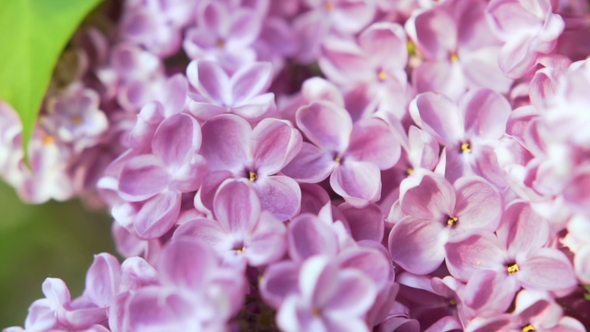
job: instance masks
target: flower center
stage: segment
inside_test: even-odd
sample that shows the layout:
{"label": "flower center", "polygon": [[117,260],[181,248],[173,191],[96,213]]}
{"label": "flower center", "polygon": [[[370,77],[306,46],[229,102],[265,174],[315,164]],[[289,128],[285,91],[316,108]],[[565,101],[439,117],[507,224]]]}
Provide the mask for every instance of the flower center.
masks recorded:
{"label": "flower center", "polygon": [[405,172],[407,176],[409,176],[413,174],[414,173],[414,169],[412,167],[408,167]]}
{"label": "flower center", "polygon": [[225,46],[225,42],[222,40],[218,40],[216,43],[216,47],[220,49],[223,49]]}
{"label": "flower center", "polygon": [[327,2],[324,6],[325,11],[331,12],[330,11],[334,10],[335,7],[333,3],[331,2]]}
{"label": "flower center", "polygon": [[468,153],[472,152],[471,146],[470,142],[466,142],[462,143],[460,148],[462,153]]}
{"label": "flower center", "polygon": [[[519,271],[519,266],[515,263],[512,264],[507,266],[506,268],[509,275],[513,275],[515,273]],[[533,331],[532,329],[531,331]]]}
{"label": "flower center", "polygon": [[530,324],[526,324],[528,325],[523,326],[522,331],[525,332],[533,332],[535,331],[534,327]]}
{"label": "flower center", "polygon": [[387,78],[387,74],[382,70],[379,71],[377,76],[378,76],[379,81],[385,81]]}
{"label": "flower center", "polygon": [[447,220],[447,224],[448,226],[453,227],[457,224],[458,220],[458,218],[456,217],[451,217],[449,216]]}
{"label": "flower center", "polygon": [[317,317],[316,318],[321,316],[321,310],[317,308],[313,308],[312,311],[312,313],[313,317]]}
{"label": "flower center", "polygon": [[452,62],[457,62],[459,59],[458,54],[457,56],[456,52],[452,52],[449,56],[449,60]]}
{"label": "flower center", "polygon": [[257,180],[257,173],[253,171],[249,171],[249,181],[254,182]]}
{"label": "flower center", "polygon": [[458,305],[457,304],[457,303],[456,299],[452,298],[449,300],[449,304],[452,306]]}
{"label": "flower center", "polygon": [[49,145],[54,143],[54,138],[52,136],[46,135],[48,136],[44,136],[42,141],[44,145]]}
{"label": "flower center", "polygon": [[240,247],[242,248],[235,249],[236,254],[240,254],[244,252],[246,250],[245,246]]}
{"label": "flower center", "polygon": [[412,41],[408,41],[407,44],[407,50],[409,55],[411,56],[415,56],[417,54],[416,50],[416,46]]}
{"label": "flower center", "polygon": [[72,118],[72,122],[77,125],[81,124],[82,122],[82,120],[80,116],[75,116]]}

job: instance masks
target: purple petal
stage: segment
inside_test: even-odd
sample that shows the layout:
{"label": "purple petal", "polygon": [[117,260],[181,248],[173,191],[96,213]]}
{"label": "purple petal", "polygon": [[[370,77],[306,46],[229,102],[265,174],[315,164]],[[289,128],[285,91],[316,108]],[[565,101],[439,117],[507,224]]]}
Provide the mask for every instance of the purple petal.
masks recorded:
{"label": "purple petal", "polygon": [[187,97],[188,91],[188,83],[186,78],[181,74],[176,74],[168,79],[164,88],[164,97],[161,101],[165,109],[165,115],[168,117],[181,112],[184,108]]}
{"label": "purple petal", "polygon": [[314,184],[300,183],[301,193],[302,191],[301,200],[301,208],[300,213],[311,213],[317,215],[319,214],[320,210],[330,202],[330,198],[327,192],[323,188],[318,185]]}
{"label": "purple petal", "polygon": [[163,120],[165,111],[162,105],[158,102],[153,102],[144,106],[139,112],[136,123],[129,135],[129,144],[132,148],[141,150],[149,148],[151,141],[156,130],[159,125]]}
{"label": "purple petal", "polygon": [[181,197],[181,192],[166,191],[154,196],[145,202],[137,214],[134,219],[134,226],[139,236],[143,239],[152,239],[157,238],[165,234],[176,222],[180,211]]}
{"label": "purple petal", "polygon": [[301,92],[307,102],[310,103],[322,100],[334,102],[336,104],[341,107],[344,107],[344,99],[342,94],[334,84],[322,78],[318,77],[313,77],[306,80],[303,84],[301,88]]}
{"label": "purple petal", "polygon": [[387,22],[380,22],[371,25],[360,34],[359,39],[359,43],[364,52],[378,63],[384,65],[390,62],[392,66],[403,67],[407,62],[408,54],[404,47],[406,47],[406,35],[404,29],[398,24]]}
{"label": "purple petal", "polygon": [[154,155],[160,159],[167,166],[175,170],[181,167],[187,160],[188,156],[199,150],[201,143],[201,134],[200,127],[197,121],[189,115],[183,114],[176,114],[162,122],[156,131],[152,143],[152,148]]}
{"label": "purple petal", "polygon": [[240,105],[246,102],[253,97],[264,93],[271,83],[272,75],[272,67],[270,63],[262,62],[254,62],[256,63],[249,64],[239,69],[231,78],[232,94],[232,105]]}
{"label": "purple petal", "polygon": [[86,287],[85,294],[93,303],[99,307],[105,307],[109,306],[114,297],[119,292],[119,283],[121,276],[121,266],[115,257],[106,253],[101,253],[103,254],[95,255],[93,263],[89,269],[86,278]]}
{"label": "purple petal", "polygon": [[457,46],[457,38],[458,22],[445,10],[436,10],[436,8],[422,13],[407,22],[408,33],[413,37],[421,53],[428,59],[442,59],[449,56],[449,52],[455,50]]}
{"label": "purple petal", "polygon": [[193,154],[173,175],[169,185],[170,190],[175,190],[184,193],[197,191],[200,187],[208,171],[206,160],[201,155]]}
{"label": "purple petal", "polygon": [[265,272],[260,284],[260,288],[261,294],[265,302],[274,308],[279,308],[287,296],[298,291],[298,285],[299,265],[291,261],[283,261],[270,265]]}
{"label": "purple petal", "polygon": [[457,225],[457,230],[483,229],[491,231],[495,231],[498,227],[500,223],[503,210],[502,198],[499,192],[487,182],[481,178],[473,177],[462,177],[456,181],[454,185],[456,189],[457,197],[456,205],[453,216],[458,217],[459,221]]}
{"label": "purple petal", "polygon": [[389,282],[393,280],[393,269],[390,258],[378,250],[371,248],[362,247],[356,250],[350,250],[339,254],[339,266],[344,269],[356,269],[363,272],[364,274],[372,279],[379,289],[381,289]]}
{"label": "purple petal", "polygon": [[492,315],[506,311],[512,302],[516,293],[520,287],[514,278],[507,277],[506,274],[491,270],[483,270],[474,274],[469,280],[465,288],[461,289],[461,298],[466,305],[481,315]]}
{"label": "purple petal", "polygon": [[247,121],[235,115],[221,115],[213,118],[205,122],[202,127],[203,144],[200,151],[207,161],[210,170],[214,171],[221,170],[228,170],[235,174],[242,172],[244,167],[249,159],[249,148],[248,143],[250,139],[251,132],[251,128]]}
{"label": "purple petal", "polygon": [[362,207],[368,204],[369,202],[378,200],[380,195],[381,185],[380,171],[378,167],[372,163],[364,162],[347,161],[335,169],[330,178],[330,184],[333,190],[344,198],[347,202],[356,207]]}
{"label": "purple petal", "polygon": [[209,274],[216,265],[215,258],[209,250],[203,245],[192,239],[184,238],[180,238],[169,243],[162,252],[160,257],[158,270],[162,278],[162,283],[179,287],[194,291],[201,289],[206,285],[208,272]]}
{"label": "purple petal", "polygon": [[336,237],[331,228],[314,215],[308,214],[301,214],[294,219],[289,223],[288,234],[289,255],[295,262],[301,262],[315,255],[326,255],[333,256],[337,253],[338,247]]}
{"label": "purple petal", "polygon": [[402,211],[406,214],[417,218],[438,220],[447,217],[457,217],[451,215],[456,204],[456,196],[455,191],[451,184],[443,177],[434,173],[426,173],[420,178],[416,178],[416,185],[406,190],[401,198],[401,205]]}
{"label": "purple petal", "polygon": [[379,207],[374,204],[370,204],[360,210],[347,203],[344,203],[337,208],[343,213],[350,228],[351,235],[355,241],[366,240],[370,240],[380,242],[383,240],[384,232],[384,217]]}
{"label": "purple petal", "polygon": [[522,202],[516,202],[508,206],[502,217],[502,223],[500,227],[497,231],[498,237],[507,248],[512,255],[534,252],[546,244],[549,239],[550,230],[548,222],[543,218],[533,211],[529,204]]}
{"label": "purple petal", "polygon": [[447,239],[446,238],[443,225],[429,220],[406,217],[396,223],[389,235],[389,251],[394,261],[408,271],[417,274],[426,274],[436,270],[443,261],[445,256],[444,245]]}
{"label": "purple petal", "polygon": [[213,100],[220,105],[228,105],[231,100],[231,95],[230,90],[231,86],[230,79],[226,73],[218,63],[204,60],[198,60],[191,62],[187,68],[187,76],[191,84],[197,89],[199,93]]}
{"label": "purple petal", "polygon": [[504,263],[508,260],[507,253],[493,233],[485,231],[481,231],[473,234],[466,234],[455,239],[445,245],[447,266],[452,276],[463,281],[467,281],[473,275],[480,270],[489,269],[499,271],[505,271]]}
{"label": "purple petal", "polygon": [[350,316],[351,317],[364,315],[372,305],[377,295],[377,290],[372,280],[359,271],[350,269],[341,271],[336,281],[337,285],[333,295],[324,306],[325,310],[337,311],[342,318]]}
{"label": "purple petal", "polygon": [[243,49],[253,43],[256,39],[259,36],[262,24],[262,20],[257,15],[254,11],[245,9],[242,7],[232,13],[233,22],[229,28],[228,35],[228,48]]}
{"label": "purple petal", "polygon": [[174,232],[173,240],[185,238],[198,241],[197,242],[215,250],[218,255],[222,256],[228,251],[232,250],[233,242],[232,234],[226,229],[224,229],[220,223],[216,221],[208,219],[196,219],[187,222],[178,227]]}
{"label": "purple petal", "polygon": [[195,197],[195,201],[196,203],[198,198],[203,205],[203,206],[209,210],[213,210],[213,202],[215,194],[220,186],[226,179],[233,178],[233,174],[231,172],[222,170],[220,171],[209,172],[205,178],[200,189]]}
{"label": "purple petal", "polygon": [[[151,197],[158,193],[162,192],[168,185],[169,181],[169,175],[159,160],[155,156],[151,155],[142,155],[134,157],[127,162],[123,168],[119,180],[119,190],[121,197],[128,201],[142,201]],[[150,179],[148,182],[144,179]]]}
{"label": "purple petal", "polygon": [[506,125],[512,109],[510,105],[506,99],[492,90],[483,89],[471,90],[460,100],[460,107],[465,114],[465,130],[468,136],[477,136],[485,138],[496,139],[500,138],[504,133],[506,129]]}
{"label": "purple petal", "polygon": [[414,121],[424,130],[431,134],[443,145],[452,145],[457,142],[459,142],[463,135],[463,125],[460,116],[460,112],[457,106],[453,102],[443,95],[428,92],[419,95],[410,103],[410,113]]}
{"label": "purple petal", "polygon": [[243,105],[239,106],[235,106],[231,108],[233,113],[245,118],[249,120],[260,120],[261,117],[270,115],[276,110],[275,97],[274,93],[266,93],[249,99],[247,103]]}
{"label": "purple petal", "polygon": [[263,211],[256,226],[249,235],[246,245],[246,249],[244,253],[249,263],[254,266],[266,265],[270,263],[278,260],[283,257],[287,249],[286,232],[286,228],[284,224],[267,211]]}
{"label": "purple petal", "polygon": [[267,175],[276,174],[298,154],[301,149],[302,139],[300,133],[287,121],[272,119],[264,119],[256,126],[252,132],[251,141],[250,145],[254,160],[254,168],[258,173]]}
{"label": "purple petal", "polygon": [[515,276],[524,288],[550,291],[567,289],[576,285],[577,281],[572,265],[568,258],[561,252],[552,248],[542,248],[537,250],[521,262],[519,262],[520,271],[516,272]]}
{"label": "purple petal", "polygon": [[376,165],[382,170],[387,169],[395,165],[399,159],[401,154],[401,147],[397,141],[390,128],[386,122],[377,118],[366,118],[354,124],[350,140],[350,144],[345,154],[345,158],[352,158],[353,160],[370,162]]}
{"label": "purple petal", "polygon": [[439,145],[435,138],[432,135],[425,131],[421,130],[414,126],[410,126],[408,133],[408,158],[412,166],[424,168],[428,170],[434,170],[439,159],[439,151],[440,153]]}
{"label": "purple petal", "polygon": [[296,181],[286,176],[278,175],[267,177],[258,179],[254,184],[255,189],[258,194],[262,208],[269,211],[280,220],[287,220],[292,218],[299,212],[301,201],[301,191],[299,186]]}
{"label": "purple petal", "polygon": [[214,105],[207,101],[203,101],[195,100],[195,95],[189,96],[188,109],[192,115],[201,120],[207,120],[217,115],[220,115],[226,113],[228,107],[222,106]]}
{"label": "purple petal", "polygon": [[186,328],[186,323],[192,313],[192,305],[178,293],[162,292],[161,289],[154,287],[147,287],[132,295],[126,304],[126,313],[129,329],[133,331],[152,330],[166,331],[183,330]]}
{"label": "purple petal", "polygon": [[352,129],[352,120],[346,110],[339,106],[333,103],[325,101],[320,101],[301,108],[297,111],[296,118],[297,125],[309,140],[319,147],[334,153],[343,153],[348,146]]}
{"label": "purple petal", "polygon": [[251,227],[257,222],[261,212],[260,201],[253,187],[243,181],[226,180],[220,187],[217,192],[214,199],[214,211],[216,218],[224,228],[235,234],[246,234]]}
{"label": "purple petal", "polygon": [[333,155],[329,152],[321,149],[307,142],[303,142],[299,153],[295,156],[293,160],[282,169],[282,173],[300,182],[317,183],[322,181],[328,177],[336,166],[337,162],[333,160]]}

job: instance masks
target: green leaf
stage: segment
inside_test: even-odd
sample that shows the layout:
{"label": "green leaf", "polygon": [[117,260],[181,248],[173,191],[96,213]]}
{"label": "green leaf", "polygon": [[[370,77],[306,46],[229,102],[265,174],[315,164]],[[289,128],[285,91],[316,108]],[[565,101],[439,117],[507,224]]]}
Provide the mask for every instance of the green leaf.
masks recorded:
{"label": "green leaf", "polygon": [[588,293],[586,294],[585,295],[585,299],[589,301],[590,301],[590,285],[584,287],[587,289]]}
{"label": "green leaf", "polygon": [[60,54],[82,20],[101,0],[0,0],[0,98],[12,106],[20,116],[23,126],[23,147],[27,146],[32,133],[43,98],[51,79],[52,72]]}

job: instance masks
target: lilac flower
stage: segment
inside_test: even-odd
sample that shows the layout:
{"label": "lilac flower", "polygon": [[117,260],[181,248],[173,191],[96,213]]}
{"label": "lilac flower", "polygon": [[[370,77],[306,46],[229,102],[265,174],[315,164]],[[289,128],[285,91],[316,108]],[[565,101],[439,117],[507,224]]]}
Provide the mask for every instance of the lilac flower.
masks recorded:
{"label": "lilac flower", "polygon": [[262,211],[256,192],[247,182],[227,180],[219,187],[213,203],[213,210],[216,220],[206,219],[197,219],[186,222],[175,231],[173,239],[188,237],[196,239],[200,242],[214,249],[224,262],[231,264],[244,261],[253,266],[266,265],[281,258],[287,249],[285,239],[286,229],[282,222],[267,211]]}
{"label": "lilac flower", "polygon": [[71,143],[77,153],[86,148],[96,145],[100,135],[107,130],[108,122],[106,115],[99,109],[99,97],[94,91],[86,89],[74,89],[62,97],[49,101],[50,107],[48,111],[50,115],[42,118],[41,121],[49,131],[53,133],[63,142]]}
{"label": "lilac flower", "polygon": [[443,262],[445,255],[444,245],[458,235],[471,230],[484,230],[495,231],[499,225],[502,212],[502,199],[500,195],[492,186],[482,179],[474,177],[464,177],[459,179],[452,185],[440,175],[426,173],[414,178],[409,178],[402,184],[401,209],[407,216],[397,222],[389,235],[389,249],[394,261],[410,272],[418,274],[424,274],[432,272]]}
{"label": "lilac flower", "polygon": [[447,263],[450,273],[461,280],[469,280],[478,270],[491,270],[502,277],[494,287],[517,290],[522,286],[526,289],[539,290],[565,290],[576,285],[576,281],[572,265],[565,255],[556,249],[544,247],[549,237],[549,228],[547,222],[534,213],[526,203],[516,202],[508,207],[503,216],[503,222],[497,232],[498,238],[488,231],[482,231],[471,233],[466,233],[445,245],[447,253]]}
{"label": "lilac flower", "polygon": [[262,20],[256,10],[243,6],[237,6],[233,9],[229,4],[222,1],[205,0],[200,3],[197,10],[197,26],[187,30],[183,43],[183,47],[189,57],[195,60],[201,59],[219,62],[222,68],[231,73],[235,72],[241,67],[256,60],[256,53],[251,46],[259,35],[262,25]]}
{"label": "lilac flower", "polygon": [[199,119],[206,120],[214,116],[231,112],[250,120],[259,120],[273,112],[275,108],[273,93],[264,93],[270,84],[272,76],[272,66],[268,63],[257,62],[240,67],[231,77],[216,62],[200,60],[191,62],[187,69],[187,76],[192,86],[197,89],[198,94],[190,94],[189,111]]}
{"label": "lilac flower", "polygon": [[161,57],[165,57],[175,53],[180,48],[181,40],[181,28],[191,22],[197,4],[193,1],[181,0],[147,1],[126,1],[120,30],[125,40],[141,45],[147,49],[152,53]]}
{"label": "lilac flower", "polygon": [[277,323],[284,331],[317,330],[350,331],[369,331],[363,318],[376,296],[376,289],[373,283],[361,273],[352,269],[340,269],[325,256],[317,256],[305,262],[301,269],[299,277],[300,293],[289,296],[282,305],[277,315]]}
{"label": "lilac flower", "polygon": [[282,172],[299,181],[315,183],[322,181],[330,175],[330,183],[333,190],[351,204],[358,207],[366,206],[369,202],[378,200],[380,195],[380,170],[392,167],[398,161],[401,151],[400,146],[396,141],[389,126],[383,120],[376,118],[367,118],[353,124],[346,110],[331,102],[316,102],[297,111],[297,125],[306,136],[313,144],[304,142],[301,151],[295,158]]}
{"label": "lilac flower", "polygon": [[212,331],[223,329],[228,319],[235,314],[242,304],[243,292],[243,278],[236,278],[235,272],[230,269],[222,269],[211,251],[206,247],[191,239],[178,239],[169,243],[163,251],[158,266],[160,284],[144,287],[117,300],[122,301],[117,304],[123,313],[121,330],[128,330],[147,331],[154,330],[189,330]]}
{"label": "lilac flower", "polygon": [[467,88],[489,88],[501,93],[507,92],[512,81],[505,77],[498,67],[497,61],[500,48],[500,43],[492,34],[484,18],[484,11],[486,3],[482,1],[472,1],[468,7],[461,1],[451,0],[425,11],[415,11],[413,16],[406,22],[406,30],[426,60],[413,71],[412,81],[418,93],[430,91],[441,93],[455,101],[462,96]]}
{"label": "lilac flower", "polygon": [[[200,186],[207,169],[206,162],[198,152],[201,142],[201,132],[197,121],[188,115],[184,114],[177,114],[163,121],[155,132],[151,147],[153,153],[134,156],[126,161],[121,171],[119,181],[119,195],[125,200],[131,202],[144,202],[133,221],[135,228],[140,236],[147,239],[161,236],[173,226],[180,212],[181,194],[198,190]],[[150,178],[150,182],[146,184],[144,176]]]}
{"label": "lilac flower", "polygon": [[490,27],[496,36],[505,42],[499,55],[499,67],[507,74],[515,78],[522,76],[531,68],[540,54],[548,54],[556,47],[557,39],[564,29],[564,19],[558,14],[553,14],[552,1],[546,0],[525,1],[517,0],[495,0],[490,2],[486,11],[487,18]]}
{"label": "lilac flower", "polygon": [[419,127],[434,136],[440,144],[446,147],[446,176],[451,182],[463,175],[475,174],[483,177],[497,185],[505,185],[494,151],[498,139],[503,135],[508,117],[511,110],[510,106],[504,98],[492,90],[470,90],[461,99],[457,105],[443,95],[438,95],[430,92],[418,95],[410,104],[410,114]]}
{"label": "lilac flower", "polygon": [[275,119],[264,119],[253,130],[246,120],[234,115],[219,115],[205,122],[202,127],[203,135],[203,145],[201,151],[208,163],[210,172],[200,192],[201,201],[209,210],[213,205],[213,196],[221,182],[230,177],[248,179],[256,190],[260,199],[263,209],[268,210],[282,221],[291,218],[298,212],[301,198],[301,192],[297,183],[292,179],[286,176],[278,174],[294,157],[300,151],[301,141],[301,135],[289,122]]}
{"label": "lilac flower", "polygon": [[347,34],[352,34],[360,31],[371,22],[376,12],[375,0],[304,0],[305,5],[311,9],[298,16],[293,23],[294,27],[298,34],[301,41],[299,54],[297,55],[298,60],[304,63],[310,63],[317,57],[320,44],[328,37],[331,30],[338,33]]}
{"label": "lilac flower", "polygon": [[405,49],[406,40],[405,33],[402,27],[396,24],[382,22],[371,25],[360,34],[357,43],[341,40],[330,40],[323,43],[319,64],[322,70],[329,79],[341,86],[346,90],[356,88],[360,86],[367,90],[368,98],[374,102],[370,103],[373,108],[390,110],[401,119],[405,113],[407,78],[404,70],[407,62],[407,53]]}

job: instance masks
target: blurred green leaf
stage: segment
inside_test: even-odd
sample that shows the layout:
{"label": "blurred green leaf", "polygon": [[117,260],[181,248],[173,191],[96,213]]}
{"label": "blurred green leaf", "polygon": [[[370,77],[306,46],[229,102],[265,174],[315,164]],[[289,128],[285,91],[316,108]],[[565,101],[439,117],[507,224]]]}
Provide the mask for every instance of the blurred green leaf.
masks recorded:
{"label": "blurred green leaf", "polygon": [[72,298],[78,297],[83,292],[86,272],[93,260],[93,255],[102,252],[116,253],[110,231],[112,220],[107,212],[89,211],[78,201],[71,201],[63,203],[51,202],[41,205],[28,205],[21,202],[12,188],[0,181],[0,208],[2,212],[0,220],[0,300],[0,329],[10,326],[23,325],[29,305],[37,299],[45,297],[40,288],[46,277],[60,278],[65,281],[71,292]]}
{"label": "blurred green leaf", "polygon": [[83,19],[101,0],[0,0],[0,97],[14,108],[20,116],[23,126],[23,147],[27,146],[46,90],[50,82],[53,69],[61,52]]}
{"label": "blurred green leaf", "polygon": [[584,287],[587,289],[588,293],[586,294],[585,295],[585,299],[589,301],[590,301],[590,285]]}

